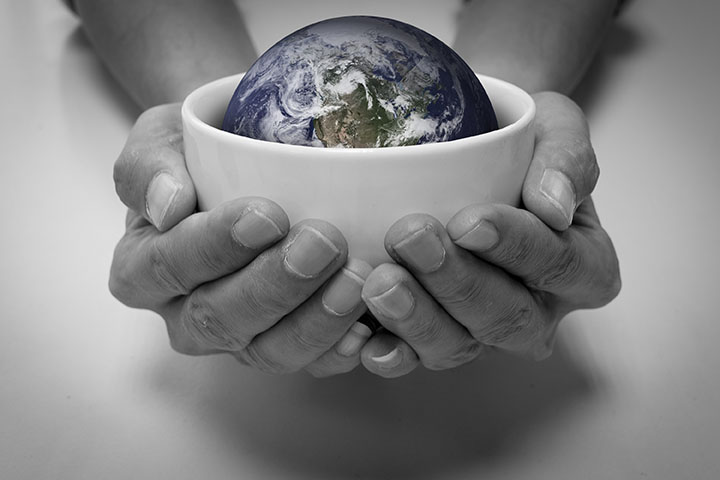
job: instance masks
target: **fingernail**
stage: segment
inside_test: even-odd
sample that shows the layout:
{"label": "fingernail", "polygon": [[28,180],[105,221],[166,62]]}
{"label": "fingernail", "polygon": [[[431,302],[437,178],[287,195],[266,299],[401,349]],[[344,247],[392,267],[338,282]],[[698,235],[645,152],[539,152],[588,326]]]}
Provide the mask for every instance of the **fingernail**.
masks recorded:
{"label": "fingernail", "polygon": [[282,237],[283,233],[279,226],[270,218],[262,213],[254,209],[250,209],[239,218],[232,227],[232,237],[236,242],[245,247],[252,249],[257,249],[268,245]]}
{"label": "fingernail", "polygon": [[362,302],[361,295],[362,288],[365,280],[357,274],[344,267],[339,275],[335,275],[325,289],[322,298],[322,302],[325,309],[334,315],[341,316],[348,314],[356,308],[358,304]]}
{"label": "fingernail", "polygon": [[576,201],[574,188],[570,180],[565,174],[558,170],[549,168],[544,171],[540,185],[540,191],[560,212],[565,218],[569,224],[571,224],[576,206]]}
{"label": "fingernail", "polygon": [[486,220],[480,220],[469,230],[454,241],[457,244],[466,249],[476,251],[485,251],[495,246],[499,241],[499,235],[496,227],[490,222]]}
{"label": "fingernail", "polygon": [[401,364],[402,359],[402,355],[398,347],[396,347],[391,351],[385,355],[374,357],[370,359],[380,366],[384,368],[393,368]]}
{"label": "fingernail", "polygon": [[361,349],[371,335],[372,332],[369,327],[359,322],[355,322],[352,326],[349,331],[345,334],[337,344],[336,351],[341,355],[348,357],[356,355]]}
{"label": "fingernail", "polygon": [[399,255],[414,268],[423,273],[430,273],[435,271],[441,267],[445,258],[446,252],[441,240],[431,225],[427,225],[419,231],[415,232],[393,246],[394,251]]}
{"label": "fingernail", "polygon": [[171,209],[178,192],[182,189],[182,185],[170,174],[166,172],[159,172],[152,180],[149,185],[146,195],[146,212],[152,223],[160,230],[167,214]]}
{"label": "fingernail", "polygon": [[415,306],[415,301],[410,290],[401,283],[397,283],[392,287],[379,295],[364,299],[373,306],[380,313],[384,316],[392,319],[399,320],[403,319],[409,316]]}
{"label": "fingernail", "polygon": [[303,278],[312,278],[319,274],[338,257],[340,253],[336,246],[324,235],[312,227],[304,226],[291,242],[287,248],[284,260],[285,265],[290,271]]}

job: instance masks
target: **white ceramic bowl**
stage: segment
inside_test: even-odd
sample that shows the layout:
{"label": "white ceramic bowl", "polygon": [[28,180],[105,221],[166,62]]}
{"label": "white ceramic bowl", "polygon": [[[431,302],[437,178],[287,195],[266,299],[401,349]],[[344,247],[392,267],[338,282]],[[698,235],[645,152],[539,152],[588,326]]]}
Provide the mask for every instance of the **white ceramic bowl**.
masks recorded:
{"label": "white ceramic bowl", "polygon": [[243,75],[239,74],[214,81],[195,90],[183,101],[182,116],[187,167],[196,187],[200,209],[208,210],[225,201],[242,196],[262,196],[277,202],[288,214],[291,224],[305,218],[319,218],[331,222],[341,230],[348,242],[350,255],[376,265],[388,260],[383,244],[385,232],[395,221],[406,214],[419,212],[428,213],[445,223],[462,207],[475,203],[495,202],[517,205],[520,200],[522,185],[533,153],[535,105],[531,97],[518,87],[494,78],[478,75],[494,106],[500,127],[497,131],[453,141],[412,146],[376,148],[321,148],[283,144],[247,138],[223,131],[220,127],[229,101]]}

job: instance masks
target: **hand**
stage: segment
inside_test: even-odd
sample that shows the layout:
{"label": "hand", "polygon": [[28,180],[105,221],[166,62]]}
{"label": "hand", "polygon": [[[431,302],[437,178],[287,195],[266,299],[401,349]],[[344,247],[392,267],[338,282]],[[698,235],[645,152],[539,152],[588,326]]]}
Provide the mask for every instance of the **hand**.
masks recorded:
{"label": "hand", "polygon": [[317,220],[305,220],[290,228],[287,216],[279,206],[266,199],[254,197],[235,199],[207,212],[195,213],[196,195],[185,165],[179,103],[151,108],[139,117],[115,166],[114,174],[117,192],[128,208],[125,234],[116,247],[110,275],[110,290],[119,300],[132,307],[152,309],[164,318],[172,347],[179,352],[196,355],[229,352],[243,363],[267,372],[282,373],[305,369],[317,376],[326,376],[350,370],[359,364],[359,351],[371,331],[356,322],[366,310],[360,296],[362,285],[372,268],[364,262],[347,258],[347,245],[342,235],[333,225]]}
{"label": "hand", "polygon": [[468,206],[456,214],[445,227],[434,218],[423,214],[406,215],[390,228],[385,239],[386,248],[397,264],[384,264],[375,269],[367,279],[362,294],[371,311],[384,328],[363,347],[361,359],[367,369],[381,376],[394,377],[408,373],[420,363],[430,369],[448,369],[470,361],[493,347],[541,360],[551,353],[555,332],[560,320],[572,310],[604,306],[618,294],[620,287],[618,262],[611,240],[601,226],[590,195],[597,181],[598,172],[586,122],[580,109],[566,97],[551,92],[535,95],[537,107],[537,136],[535,152],[523,189],[524,209],[494,204]]}

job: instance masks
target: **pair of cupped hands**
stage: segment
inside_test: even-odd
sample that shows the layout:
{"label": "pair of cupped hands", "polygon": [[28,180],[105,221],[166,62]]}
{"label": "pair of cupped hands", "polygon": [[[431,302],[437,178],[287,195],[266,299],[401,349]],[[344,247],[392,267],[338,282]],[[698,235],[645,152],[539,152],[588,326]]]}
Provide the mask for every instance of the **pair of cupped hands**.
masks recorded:
{"label": "pair of cupped hands", "polygon": [[[497,349],[540,360],[550,354],[559,321],[572,310],[599,307],[614,299],[620,288],[618,261],[610,238],[602,228],[590,196],[599,174],[584,114],[571,100],[560,94],[547,92],[533,95],[537,106],[535,151],[522,191],[522,209],[500,204],[469,204],[444,224],[420,212],[400,218],[386,233],[385,248],[394,261],[373,268],[361,260],[348,257],[346,240],[338,229],[323,220],[305,219],[292,226],[282,208],[270,200],[256,197],[237,198],[206,212],[196,212],[196,194],[184,160],[180,103],[153,107],[139,117],[115,166],[114,177],[119,198],[129,207],[125,234],[116,247],[110,275],[110,291],[126,305],[155,311],[165,319],[172,348],[182,353],[197,355],[228,352],[244,364],[266,372],[283,373],[305,370],[318,377],[348,372],[361,363],[368,371],[387,378],[407,374],[419,365],[435,370],[454,368]],[[373,332],[360,319],[369,312],[381,326]]]}

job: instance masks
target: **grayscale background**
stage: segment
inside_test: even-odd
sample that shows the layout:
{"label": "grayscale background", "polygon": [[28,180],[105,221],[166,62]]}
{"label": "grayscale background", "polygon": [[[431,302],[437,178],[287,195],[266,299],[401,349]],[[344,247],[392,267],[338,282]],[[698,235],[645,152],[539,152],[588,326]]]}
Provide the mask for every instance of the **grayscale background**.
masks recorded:
{"label": "grayscale background", "polygon": [[[624,283],[620,296],[604,309],[574,312],[562,324],[557,352],[540,364],[498,355],[443,374],[419,370],[394,382],[359,372],[321,381],[302,374],[278,378],[251,371],[224,357],[190,358],[171,352],[162,320],[151,312],[128,309],[110,296],[106,284],[114,245],[122,234],[125,210],[113,191],[112,165],[138,112],[94,57],[72,14],[57,0],[0,0],[0,153],[0,479],[428,479],[720,479],[720,374],[720,316],[718,309],[720,266],[720,166],[720,81],[720,1],[636,0],[628,3],[576,97],[588,115],[602,174],[594,198],[600,214],[617,247]],[[292,30],[325,17],[356,13],[379,14],[410,22],[452,43],[459,1],[274,1],[240,0],[259,52]]]}

